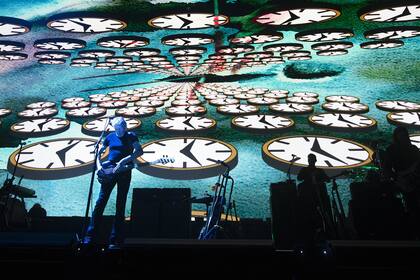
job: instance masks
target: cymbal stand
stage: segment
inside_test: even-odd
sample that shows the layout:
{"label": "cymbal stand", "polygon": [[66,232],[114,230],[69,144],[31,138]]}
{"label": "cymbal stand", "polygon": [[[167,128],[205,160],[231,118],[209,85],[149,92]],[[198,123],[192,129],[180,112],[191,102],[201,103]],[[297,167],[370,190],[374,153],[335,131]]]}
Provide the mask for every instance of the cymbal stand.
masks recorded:
{"label": "cymbal stand", "polygon": [[343,238],[341,239],[348,239],[348,234],[346,230],[345,219],[345,214],[344,209],[338,190],[338,186],[334,177],[332,180],[331,198],[332,204],[333,216],[334,224],[337,225],[337,230],[338,234]]}

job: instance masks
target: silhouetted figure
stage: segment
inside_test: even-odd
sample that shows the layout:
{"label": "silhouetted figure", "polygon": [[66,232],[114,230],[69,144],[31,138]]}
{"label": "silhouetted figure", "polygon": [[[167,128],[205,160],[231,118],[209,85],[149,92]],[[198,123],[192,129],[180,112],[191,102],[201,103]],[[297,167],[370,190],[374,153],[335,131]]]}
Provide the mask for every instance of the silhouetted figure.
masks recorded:
{"label": "silhouetted figure", "polygon": [[329,178],[323,170],[315,166],[316,160],[316,156],[313,154],[308,154],[308,166],[301,169],[298,174],[297,179],[304,182],[299,184],[297,189],[298,195],[297,217],[298,231],[300,238],[305,244],[305,246],[313,246],[313,244],[327,237],[322,234],[328,234],[331,220],[331,210],[329,198],[325,182],[329,181]]}
{"label": "silhouetted figure", "polygon": [[41,219],[46,218],[47,214],[47,212],[39,203],[35,203],[30,210],[29,209],[28,215],[31,219],[32,220]]}
{"label": "silhouetted figure", "polygon": [[420,174],[420,170],[419,166],[420,160],[420,150],[410,142],[409,135],[407,129],[403,127],[398,127],[394,130],[393,137],[393,141],[390,146],[386,149],[385,158],[385,176],[393,181],[402,193],[404,199],[406,211],[409,217],[409,220],[417,238],[420,238]]}

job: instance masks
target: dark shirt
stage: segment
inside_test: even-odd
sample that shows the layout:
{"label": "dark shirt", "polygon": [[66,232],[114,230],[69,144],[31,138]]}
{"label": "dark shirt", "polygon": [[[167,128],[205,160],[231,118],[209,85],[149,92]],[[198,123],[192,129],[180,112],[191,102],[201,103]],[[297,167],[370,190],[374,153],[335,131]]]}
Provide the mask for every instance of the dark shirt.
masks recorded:
{"label": "dark shirt", "polygon": [[385,171],[389,176],[393,176],[393,172],[400,172],[408,169],[414,165],[414,164],[420,160],[420,153],[419,149],[415,146],[411,144],[407,146],[402,147],[395,144],[391,144],[387,149],[385,155]]}
{"label": "dark shirt", "polygon": [[325,182],[329,181],[329,178],[323,170],[319,168],[313,167],[308,166],[301,169],[298,174],[298,180],[302,180],[304,182],[298,185],[298,195],[300,203],[304,205],[308,210],[314,208],[320,203],[319,199],[321,199],[324,206],[327,206],[329,200],[326,186]]}
{"label": "dark shirt", "polygon": [[118,162],[129,155],[133,153],[133,143],[138,142],[138,138],[134,132],[126,132],[121,138],[117,136],[115,132],[108,135],[105,139],[103,145],[109,147],[109,151],[108,160],[114,163]]}
{"label": "dark shirt", "polygon": [[302,180],[306,183],[313,183],[311,184],[318,183],[323,183],[329,180],[329,178],[323,170],[319,168],[313,167],[309,167],[309,166],[301,169],[298,174],[298,180]]}

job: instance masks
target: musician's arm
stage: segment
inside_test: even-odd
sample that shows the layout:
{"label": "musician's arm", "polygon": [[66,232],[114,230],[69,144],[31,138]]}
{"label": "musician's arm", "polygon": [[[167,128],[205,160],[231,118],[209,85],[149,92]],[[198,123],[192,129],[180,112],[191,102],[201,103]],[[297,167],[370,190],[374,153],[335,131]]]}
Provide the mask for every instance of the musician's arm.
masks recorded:
{"label": "musician's arm", "polygon": [[121,158],[120,162],[117,164],[124,165],[130,162],[134,162],[135,159],[143,154],[143,151],[139,142],[138,141],[134,141],[132,145],[133,145],[133,153],[122,159]]}

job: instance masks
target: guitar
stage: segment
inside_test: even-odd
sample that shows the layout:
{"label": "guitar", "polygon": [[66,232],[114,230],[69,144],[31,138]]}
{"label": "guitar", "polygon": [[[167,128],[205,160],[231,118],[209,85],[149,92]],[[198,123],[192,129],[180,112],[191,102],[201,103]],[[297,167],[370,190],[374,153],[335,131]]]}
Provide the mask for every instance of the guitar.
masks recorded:
{"label": "guitar", "polygon": [[418,169],[419,165],[419,161],[418,161],[414,163],[408,168],[403,171],[397,172],[395,177],[394,180],[395,185],[400,188],[403,192],[410,192],[414,190],[419,184],[420,180],[420,175]]}
{"label": "guitar", "polygon": [[[102,184],[110,182],[114,179],[115,175],[128,171],[136,167],[136,166],[133,162],[127,163],[129,164],[122,165],[116,170],[115,171],[116,164],[113,163],[109,161],[107,161],[103,163],[100,169],[98,170],[97,175],[98,182]],[[158,159],[151,162],[141,163],[136,165],[138,166],[145,166],[152,165],[160,163],[160,164],[164,164],[171,163],[175,162],[174,158],[171,158],[166,155],[164,155],[164,156]]]}

